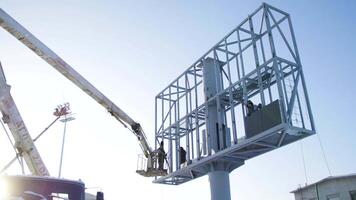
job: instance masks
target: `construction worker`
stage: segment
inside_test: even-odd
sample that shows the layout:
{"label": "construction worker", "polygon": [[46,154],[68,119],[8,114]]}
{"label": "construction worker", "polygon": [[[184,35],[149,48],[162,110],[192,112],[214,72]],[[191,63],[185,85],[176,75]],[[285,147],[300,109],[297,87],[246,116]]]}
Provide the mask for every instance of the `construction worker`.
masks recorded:
{"label": "construction worker", "polygon": [[250,100],[248,100],[246,105],[247,111],[247,116],[249,116],[254,112],[261,109],[262,107],[262,105],[260,104],[256,105]]}
{"label": "construction worker", "polygon": [[179,153],[180,157],[180,164],[184,164],[186,161],[186,152],[183,147],[180,147]]}
{"label": "construction worker", "polygon": [[159,170],[163,170],[164,166],[164,161],[166,157],[166,154],[164,150],[164,142],[162,141],[160,142],[160,146],[157,150],[158,160],[158,168]]}

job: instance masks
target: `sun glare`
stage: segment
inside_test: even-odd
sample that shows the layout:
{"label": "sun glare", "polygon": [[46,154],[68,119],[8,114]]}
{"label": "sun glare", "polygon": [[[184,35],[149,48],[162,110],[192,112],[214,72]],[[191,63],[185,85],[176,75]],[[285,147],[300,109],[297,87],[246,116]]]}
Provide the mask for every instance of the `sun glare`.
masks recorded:
{"label": "sun glare", "polygon": [[2,179],[0,177],[0,200],[5,200],[6,196],[7,196],[7,187],[6,182]]}

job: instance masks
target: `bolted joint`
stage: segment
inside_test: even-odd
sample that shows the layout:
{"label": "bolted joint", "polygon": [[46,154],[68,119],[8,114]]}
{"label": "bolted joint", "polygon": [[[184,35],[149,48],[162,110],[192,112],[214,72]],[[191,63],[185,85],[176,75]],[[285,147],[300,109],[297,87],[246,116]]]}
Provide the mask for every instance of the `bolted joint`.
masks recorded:
{"label": "bolted joint", "polygon": [[16,141],[14,145],[14,146],[16,149],[19,155],[22,155],[24,151],[23,147],[22,142]]}

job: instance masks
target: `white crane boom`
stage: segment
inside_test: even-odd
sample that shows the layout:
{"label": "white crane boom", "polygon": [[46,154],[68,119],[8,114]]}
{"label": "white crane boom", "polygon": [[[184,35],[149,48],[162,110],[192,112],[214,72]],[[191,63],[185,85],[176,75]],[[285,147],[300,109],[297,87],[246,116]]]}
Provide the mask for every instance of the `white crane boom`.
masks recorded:
{"label": "white crane boom", "polygon": [[133,132],[138,138],[139,142],[144,154],[148,158],[148,162],[147,164],[148,168],[152,166],[151,163],[151,158],[152,150],[149,145],[147,141],[146,137],[139,123],[136,122],[102,93],[61,58],[43,43],[39,40],[27,30],[4,11],[0,8],[0,26],[2,27],[21,42],[29,48],[53,67],[85,92],[101,105],[118,120],[125,125],[129,125]]}
{"label": "white crane boom", "polygon": [[15,146],[18,153],[24,158],[27,165],[32,174],[40,176],[49,176],[49,173],[29,133],[22,118],[12,97],[10,93],[10,86],[6,83],[6,79],[0,62],[0,110],[3,116],[2,120],[7,124],[14,138],[15,142]]}

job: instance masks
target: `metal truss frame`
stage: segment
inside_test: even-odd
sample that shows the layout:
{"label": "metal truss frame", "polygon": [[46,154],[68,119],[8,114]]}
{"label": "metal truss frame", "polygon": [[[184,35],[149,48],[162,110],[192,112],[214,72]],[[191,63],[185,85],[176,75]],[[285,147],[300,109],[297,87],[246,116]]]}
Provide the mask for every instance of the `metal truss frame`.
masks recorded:
{"label": "metal truss frame", "polygon": [[[235,28],[158,94],[155,99],[155,134],[156,148],[159,141],[164,141],[168,146],[168,161],[167,165],[169,173],[166,177],[156,177],[154,182],[177,185],[204,175],[209,172],[216,162],[227,162],[227,171],[231,171],[240,166],[248,159],[280,147],[315,133],[315,127],[303,72],[290,15],[283,11],[264,3],[252,13]],[[246,114],[245,106],[248,100],[252,100],[264,106],[276,100],[280,100],[280,108],[283,123],[251,138],[244,137],[244,125],[243,121]],[[217,102],[217,112],[224,113],[226,119],[219,119],[218,123],[220,134],[222,134],[221,125],[225,124],[232,129],[231,145],[221,151],[213,152],[209,146],[209,141],[206,127],[207,105],[211,102]],[[223,90],[214,96],[204,99],[203,74],[204,61],[211,59],[220,66],[220,72]],[[187,153],[187,158],[189,165],[182,167],[179,163],[179,146],[185,146]],[[206,144],[207,148],[201,146]]]}

